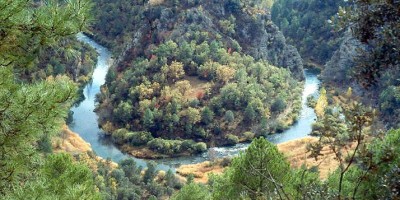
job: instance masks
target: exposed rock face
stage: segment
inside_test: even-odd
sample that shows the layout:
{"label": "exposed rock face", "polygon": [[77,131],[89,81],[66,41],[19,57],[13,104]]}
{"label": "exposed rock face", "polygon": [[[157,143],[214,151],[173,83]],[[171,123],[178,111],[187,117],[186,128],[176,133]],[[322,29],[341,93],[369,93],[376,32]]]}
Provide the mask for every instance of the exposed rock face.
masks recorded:
{"label": "exposed rock face", "polygon": [[[300,80],[304,80],[302,60],[297,50],[292,46],[287,44],[283,35],[272,21],[268,12],[264,11],[254,14],[250,14],[243,9],[232,11],[226,6],[229,1],[225,0],[223,1],[203,1],[193,6],[189,6],[178,9],[170,5],[163,4],[157,5],[149,5],[143,6],[143,18],[137,26],[138,27],[135,32],[128,34],[132,39],[125,45],[125,51],[121,53],[119,57],[116,61],[116,65],[120,67],[122,62],[128,62],[137,56],[142,55],[150,56],[149,53],[153,46],[165,41],[181,37],[185,37],[185,33],[194,29],[208,32],[210,38],[217,38],[229,47],[233,48],[237,42],[242,48],[243,52],[252,56],[256,59],[264,59],[276,66],[286,68],[292,72],[293,76]],[[235,27],[233,32],[226,32],[221,24],[221,20],[228,20],[232,15],[235,20]]]}
{"label": "exposed rock face", "polygon": [[352,87],[354,91],[361,91],[360,85],[356,83],[355,80],[351,74],[351,70],[356,64],[355,59],[360,56],[359,50],[364,48],[364,45],[357,39],[352,35],[350,31],[346,31],[344,38],[343,36],[343,41],[338,50],[336,50],[330,60],[326,63],[325,68],[322,75],[324,80],[329,83],[341,84],[337,86],[347,90],[347,87]]}
{"label": "exposed rock face", "polygon": [[285,38],[276,25],[271,21],[270,16],[266,15],[262,15],[255,21],[252,19],[246,19],[250,16],[245,15],[240,18],[244,21],[239,23],[241,28],[235,38],[240,43],[243,48],[244,52],[252,56],[257,59],[263,59],[267,60],[276,66],[284,67],[290,70],[295,77],[299,79],[303,79],[303,64],[302,59],[296,48],[291,45],[287,45]]}

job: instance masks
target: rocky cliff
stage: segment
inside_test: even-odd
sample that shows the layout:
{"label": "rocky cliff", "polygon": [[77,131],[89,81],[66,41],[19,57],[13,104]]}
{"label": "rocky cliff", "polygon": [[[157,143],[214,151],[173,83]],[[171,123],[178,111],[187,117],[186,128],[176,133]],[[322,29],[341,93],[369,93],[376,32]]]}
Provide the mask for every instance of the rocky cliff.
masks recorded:
{"label": "rocky cliff", "polygon": [[361,56],[360,50],[366,47],[361,42],[353,36],[350,30],[345,33],[342,42],[338,50],[336,50],[330,60],[326,64],[322,76],[326,83],[333,84],[339,87],[339,89],[347,90],[348,87],[352,87],[354,91],[358,92],[359,96],[362,90],[362,89],[353,76],[352,70],[357,64],[356,59]]}
{"label": "rocky cliff", "polygon": [[[137,3],[134,10],[140,10],[140,18],[135,16],[135,20],[125,26],[134,26],[133,31],[126,31],[114,37],[107,34],[113,30],[106,31],[102,30],[103,24],[95,24],[95,31],[99,38],[110,41],[116,38],[125,38],[125,42],[121,46],[122,52],[118,52],[118,59],[115,61],[118,66],[140,55],[151,56],[150,53],[153,46],[168,40],[173,40],[180,37],[185,37],[186,33],[190,31],[200,30],[207,33],[209,37],[218,39],[234,51],[241,51],[257,59],[262,59],[267,60],[273,65],[289,69],[295,78],[303,80],[303,65],[302,60],[297,50],[292,46],[287,44],[283,35],[272,21],[268,10],[261,10],[249,7],[244,7],[235,1],[227,0],[219,1],[202,0],[192,3],[184,3],[176,4],[175,1],[150,1],[146,3]],[[122,12],[118,15],[129,15],[131,14]],[[127,16],[118,16],[123,21]],[[115,2],[107,4],[118,4]]]}

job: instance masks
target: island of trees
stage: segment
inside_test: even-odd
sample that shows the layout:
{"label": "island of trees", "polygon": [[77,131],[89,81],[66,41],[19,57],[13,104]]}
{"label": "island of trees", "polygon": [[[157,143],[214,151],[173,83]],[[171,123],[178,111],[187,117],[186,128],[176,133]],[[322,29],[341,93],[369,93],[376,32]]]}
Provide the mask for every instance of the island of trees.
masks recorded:
{"label": "island of trees", "polygon": [[[126,49],[118,59],[116,65],[107,73],[106,82],[97,98],[99,104],[97,110],[100,125],[122,149],[136,156],[155,158],[167,156],[174,156],[204,152],[209,146],[233,145],[239,142],[251,141],[255,137],[281,132],[297,120],[301,105],[300,99],[302,87],[302,72],[285,62],[292,59],[291,55],[279,55],[286,48],[284,43],[276,42],[284,46],[271,46],[265,58],[249,54],[249,48],[240,35],[245,34],[263,39],[267,37],[273,38],[282,36],[268,29],[276,30],[265,11],[256,4],[246,4],[242,2],[228,1],[222,3],[208,2],[185,2],[179,5],[174,1],[150,2],[146,4],[139,2],[131,2],[132,12],[122,13],[119,8],[125,2],[98,2],[101,9],[111,9],[109,13],[101,11],[99,18],[113,20],[113,15],[119,14],[130,19],[134,27],[128,27],[121,33],[117,32],[118,25],[108,30],[100,30],[99,39],[110,41],[109,37],[118,39],[122,35],[129,38],[135,38],[132,43],[125,42]],[[241,33],[240,26],[246,21],[253,23],[247,33]],[[148,152],[149,150],[155,153],[135,154],[136,151]],[[224,9],[225,14],[220,14],[215,9]],[[257,36],[257,30],[266,35]],[[112,21],[119,24],[124,21]]]}

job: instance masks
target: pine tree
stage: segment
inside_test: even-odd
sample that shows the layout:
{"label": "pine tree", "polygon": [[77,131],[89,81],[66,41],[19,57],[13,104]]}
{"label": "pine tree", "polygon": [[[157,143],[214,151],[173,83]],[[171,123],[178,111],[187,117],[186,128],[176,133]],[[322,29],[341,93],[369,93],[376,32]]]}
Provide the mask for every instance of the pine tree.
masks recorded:
{"label": "pine tree", "polygon": [[246,151],[235,158],[233,160],[229,169],[222,177],[218,177],[212,181],[213,195],[213,199],[262,199],[269,197],[272,199],[278,198],[286,200],[290,190],[291,171],[290,167],[283,154],[279,152],[276,146],[263,138],[259,138],[254,140]]}
{"label": "pine tree", "polygon": [[[40,184],[46,181],[40,182],[44,172],[39,170],[42,158],[37,154],[35,143],[45,135],[53,136],[64,122],[68,110],[76,91],[75,85],[65,77],[50,78],[42,82],[31,84],[20,84],[13,73],[20,68],[28,68],[33,63],[41,49],[53,44],[61,38],[74,35],[84,29],[90,19],[88,14],[92,4],[87,0],[72,0],[61,3],[56,0],[49,0],[46,4],[42,4],[37,1],[26,0],[0,1],[0,125],[0,181],[0,195],[11,196],[20,190],[31,185]],[[49,188],[40,188],[43,193],[49,192]],[[52,199],[60,198],[55,193]],[[35,179],[39,182],[27,182]],[[70,190],[71,195],[76,193]],[[37,199],[43,199],[39,195]],[[76,192],[80,189],[74,188]]]}
{"label": "pine tree", "polygon": [[144,125],[147,130],[150,130],[154,125],[154,116],[152,111],[148,108],[147,108],[144,115],[143,122]]}
{"label": "pine tree", "polygon": [[204,124],[208,125],[208,124],[212,123],[212,122],[214,115],[214,114],[210,108],[206,107],[202,110],[201,119],[201,120]]}

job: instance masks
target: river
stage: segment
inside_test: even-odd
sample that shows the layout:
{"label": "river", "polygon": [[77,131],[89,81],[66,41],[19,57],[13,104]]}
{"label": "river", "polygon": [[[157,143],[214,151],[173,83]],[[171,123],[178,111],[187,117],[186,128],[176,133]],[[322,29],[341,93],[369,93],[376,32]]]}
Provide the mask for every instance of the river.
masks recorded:
{"label": "river", "polygon": [[[95,98],[96,94],[100,92],[100,86],[105,83],[105,77],[108,69],[111,64],[111,53],[105,48],[83,34],[78,34],[77,39],[95,48],[99,55],[95,70],[94,69],[92,81],[86,85],[83,91],[84,92],[85,100],[75,107],[72,108],[73,113],[73,122],[69,125],[71,130],[79,134],[83,139],[89,143],[98,156],[105,158],[110,158],[113,162],[118,162],[123,159],[131,157],[141,166],[146,166],[146,160],[134,158],[122,152],[113,144],[109,141],[102,138],[103,131],[99,127],[97,121],[98,117],[94,111],[96,103]],[[312,124],[316,119],[316,115],[313,109],[307,106],[306,100],[309,95],[318,95],[319,81],[316,74],[305,69],[305,84],[302,96],[302,108],[299,119],[296,123],[287,130],[280,134],[269,135],[268,140],[276,144],[305,137],[310,133]],[[209,149],[209,151],[202,154],[192,156],[176,158],[172,158],[156,160],[158,164],[158,169],[163,170],[173,169],[182,164],[188,164],[201,162],[207,160],[211,153],[213,157],[222,157],[235,155],[241,151],[245,150],[249,144],[238,144],[231,147],[218,147]]]}

